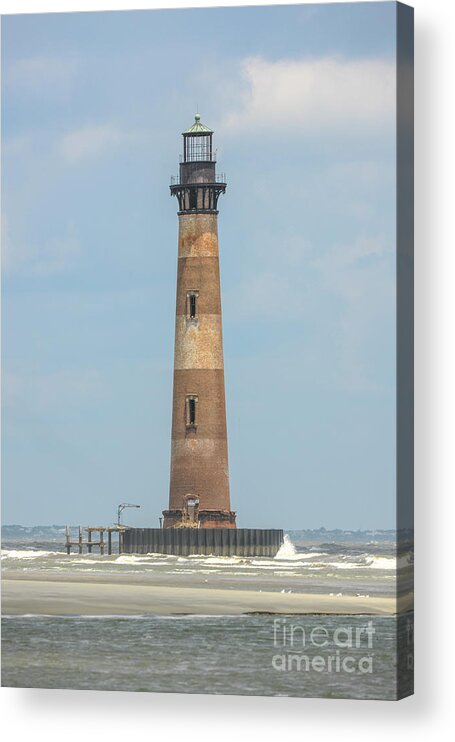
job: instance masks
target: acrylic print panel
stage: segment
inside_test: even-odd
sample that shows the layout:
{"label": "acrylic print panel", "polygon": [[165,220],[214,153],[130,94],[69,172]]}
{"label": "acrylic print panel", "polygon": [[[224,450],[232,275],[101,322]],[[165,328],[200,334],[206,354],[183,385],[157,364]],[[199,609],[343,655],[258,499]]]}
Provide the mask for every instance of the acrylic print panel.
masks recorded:
{"label": "acrylic print panel", "polygon": [[386,2],[14,16],[2,18],[3,319],[3,682],[4,686],[394,700],[412,693],[413,522],[412,359],[413,12],[408,6]]}

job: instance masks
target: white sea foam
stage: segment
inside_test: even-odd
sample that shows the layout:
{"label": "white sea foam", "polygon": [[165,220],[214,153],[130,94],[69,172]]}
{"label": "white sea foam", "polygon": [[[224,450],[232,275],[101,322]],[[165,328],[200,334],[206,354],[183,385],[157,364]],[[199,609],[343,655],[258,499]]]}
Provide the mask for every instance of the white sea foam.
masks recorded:
{"label": "white sea foam", "polygon": [[246,560],[238,560],[234,557],[209,557],[211,558],[202,559],[197,565],[191,564],[191,566],[214,567],[219,567],[223,568],[228,567],[234,567],[237,569],[241,569],[250,566]]}
{"label": "white sea foam", "polygon": [[2,559],[33,559],[60,554],[57,552],[44,551],[34,550],[6,550],[2,549],[1,554]]}
{"label": "white sea foam", "polygon": [[[149,555],[137,555],[132,554],[128,555],[121,555],[110,561],[110,563],[133,565],[138,564],[138,565],[142,564],[149,565],[153,564],[152,560],[147,558]],[[109,563],[107,560],[103,563]]]}
{"label": "white sea foam", "polygon": [[324,565],[326,568],[330,567],[334,569],[345,570],[362,569],[369,565],[356,562],[351,562],[341,561],[339,562],[329,562]]}
{"label": "white sea foam", "polygon": [[[351,561],[327,562],[324,566],[339,570],[362,570],[367,569],[390,570],[396,570],[397,566],[397,560],[393,557],[374,557],[367,557],[365,562]],[[400,564],[400,566],[405,566],[404,564]]]}
{"label": "white sea foam", "polygon": [[370,569],[391,570],[397,570],[397,560],[393,557],[373,557],[372,561],[367,565]]}
{"label": "white sea foam", "polygon": [[283,543],[277,553],[274,559],[293,559],[298,556],[294,545],[291,541],[287,534],[285,533]]}

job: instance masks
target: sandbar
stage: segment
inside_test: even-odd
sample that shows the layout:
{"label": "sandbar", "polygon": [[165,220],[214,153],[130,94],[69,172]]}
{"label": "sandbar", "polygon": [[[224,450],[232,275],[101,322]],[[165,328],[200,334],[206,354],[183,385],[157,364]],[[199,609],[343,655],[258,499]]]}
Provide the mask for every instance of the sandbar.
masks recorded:
{"label": "sandbar", "polygon": [[27,614],[57,616],[87,615],[226,615],[259,613],[278,614],[391,615],[412,610],[412,595],[404,596],[397,601],[395,597],[377,596],[332,595],[296,592],[227,589],[139,584],[127,584],[106,579],[99,581],[56,579],[17,579],[3,578],[2,583],[2,614],[7,615],[22,615]]}

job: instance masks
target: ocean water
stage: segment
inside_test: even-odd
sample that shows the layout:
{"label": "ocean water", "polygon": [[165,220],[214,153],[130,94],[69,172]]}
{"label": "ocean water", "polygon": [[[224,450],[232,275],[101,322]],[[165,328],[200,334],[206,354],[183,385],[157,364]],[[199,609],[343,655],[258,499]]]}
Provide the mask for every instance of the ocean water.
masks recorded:
{"label": "ocean water", "polygon": [[[25,616],[4,616],[2,622],[2,685],[14,687],[74,688],[112,690],[381,699],[392,699],[412,692],[412,615],[402,617],[281,615],[171,616]],[[294,546],[288,539],[275,559],[195,556],[185,558],[166,555],[65,555],[60,538],[53,540],[13,540],[5,542],[2,552],[2,575],[50,579],[71,577],[101,581],[104,575],[122,582],[139,582],[143,584],[289,592],[322,593],[337,595],[388,596],[407,591],[412,583],[412,553],[407,543],[397,549],[394,540],[301,541]]]}
{"label": "ocean water", "polygon": [[[407,642],[407,625],[404,620],[399,626],[393,617],[372,617],[294,616],[190,616],[92,617],[12,617],[3,619],[3,685],[15,687],[60,688],[162,692],[372,699],[394,700],[397,695],[397,633],[403,643]],[[361,631],[359,645],[344,649],[350,630],[354,638],[356,629]],[[293,647],[283,639],[283,627],[294,630]],[[371,648],[365,633],[370,620],[374,629]],[[319,644],[327,633],[329,643],[322,649],[311,640],[311,631]],[[303,646],[303,629],[306,633],[306,646]],[[405,658],[403,678],[407,676]],[[412,689],[408,678],[408,693]]]}
{"label": "ocean water", "polygon": [[387,596],[408,591],[412,585],[413,553],[407,543],[397,550],[395,540],[344,543],[328,542],[320,544],[300,543],[296,546],[287,537],[276,558],[197,556],[182,557],[162,554],[130,555],[69,554],[64,553],[63,538],[52,541],[4,541],[2,552],[2,573],[6,577],[11,573],[26,577],[41,574],[46,577],[72,575],[84,575],[100,580],[104,575],[124,581],[128,580],[164,586],[216,587],[242,589],[258,589],[276,591],[354,595]]}

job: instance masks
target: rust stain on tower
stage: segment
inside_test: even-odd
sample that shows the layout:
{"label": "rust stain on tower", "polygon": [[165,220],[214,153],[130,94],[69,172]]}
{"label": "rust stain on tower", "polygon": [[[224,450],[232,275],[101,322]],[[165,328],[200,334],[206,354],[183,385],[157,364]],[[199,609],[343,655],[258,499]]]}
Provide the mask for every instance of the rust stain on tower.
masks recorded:
{"label": "rust stain on tower", "polygon": [[179,225],[172,428],[169,510],[163,511],[163,528],[236,528],[235,515],[230,505],[221,304],[218,240],[218,198],[226,189],[225,177],[215,174],[216,159],[213,147],[213,131],[201,123],[198,113],[193,126],[183,134],[183,153],[179,176],[170,186],[172,195],[177,196]]}

